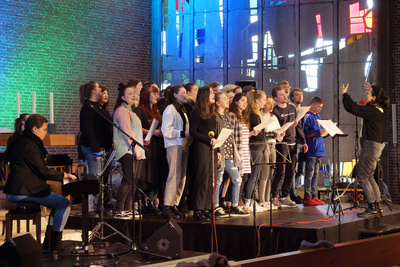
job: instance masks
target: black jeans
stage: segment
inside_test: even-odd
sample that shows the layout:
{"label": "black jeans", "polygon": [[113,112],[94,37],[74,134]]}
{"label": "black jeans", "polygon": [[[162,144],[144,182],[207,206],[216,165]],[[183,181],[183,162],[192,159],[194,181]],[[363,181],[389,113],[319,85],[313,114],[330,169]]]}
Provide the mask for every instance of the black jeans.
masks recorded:
{"label": "black jeans", "polygon": [[142,160],[137,161],[132,154],[126,154],[118,160],[121,164],[122,170],[124,176],[122,180],[117,194],[116,211],[120,212],[124,210],[132,210],[132,197],[135,193],[135,189],[132,194],[132,182],[135,188],[137,184],[140,177],[141,170],[142,166]]}
{"label": "black jeans", "polygon": [[[276,162],[277,166],[275,178],[274,178],[272,183],[271,190],[272,197],[279,197],[279,189],[281,188],[282,197],[286,197],[289,196],[292,182],[294,176],[297,157],[297,150],[296,145],[288,145],[276,144],[277,155]],[[290,163],[287,163],[288,159],[292,159]],[[282,182],[282,188],[281,186]]]}

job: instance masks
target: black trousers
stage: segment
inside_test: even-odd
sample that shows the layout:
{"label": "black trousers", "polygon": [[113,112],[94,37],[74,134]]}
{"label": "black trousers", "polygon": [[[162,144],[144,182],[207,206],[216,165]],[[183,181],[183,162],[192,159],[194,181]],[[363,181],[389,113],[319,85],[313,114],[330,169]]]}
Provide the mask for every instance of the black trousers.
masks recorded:
{"label": "black trousers", "polygon": [[[133,203],[132,194],[132,183],[136,187],[140,177],[142,165],[142,160],[137,161],[132,154],[126,154],[119,159],[122,169],[124,176],[122,180],[117,194],[116,211],[120,212],[124,210],[132,210],[132,201]],[[135,195],[135,188],[133,193]]]}
{"label": "black trousers", "polygon": [[[295,174],[295,169],[297,158],[297,149],[296,145],[288,145],[276,144],[277,155],[276,160],[277,165],[275,177],[273,180],[271,187],[271,193],[272,197],[279,197],[279,189],[281,189],[282,197],[286,197],[290,195],[290,191],[293,178]],[[287,163],[287,159],[289,158],[289,154],[291,159],[291,163]]]}

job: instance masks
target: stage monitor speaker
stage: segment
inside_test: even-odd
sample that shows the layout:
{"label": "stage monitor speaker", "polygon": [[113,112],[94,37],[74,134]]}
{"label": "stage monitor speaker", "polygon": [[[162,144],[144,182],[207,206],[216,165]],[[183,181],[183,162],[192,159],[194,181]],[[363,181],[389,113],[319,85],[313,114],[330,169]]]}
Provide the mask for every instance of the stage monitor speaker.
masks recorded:
{"label": "stage monitor speaker", "polygon": [[143,243],[141,247],[143,251],[149,253],[150,256],[156,256],[158,255],[162,257],[170,257],[174,259],[181,258],[183,249],[183,238],[182,231],[181,227],[177,224],[175,220],[171,218],[167,223],[162,226],[154,233]]}
{"label": "stage monitor speaker", "polygon": [[0,267],[42,267],[42,252],[41,245],[33,238],[31,234],[28,234],[13,238],[6,241],[0,248]]}
{"label": "stage monitor speaker", "polygon": [[252,80],[242,80],[240,81],[236,81],[235,84],[236,85],[240,86],[243,90],[243,86],[244,87],[248,85],[250,85],[254,87],[258,87],[256,85],[256,81]]}

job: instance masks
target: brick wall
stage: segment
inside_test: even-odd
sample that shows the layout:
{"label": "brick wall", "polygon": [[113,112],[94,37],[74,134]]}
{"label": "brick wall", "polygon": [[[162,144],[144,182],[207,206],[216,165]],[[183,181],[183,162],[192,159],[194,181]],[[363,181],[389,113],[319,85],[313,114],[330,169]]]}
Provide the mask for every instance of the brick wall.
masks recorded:
{"label": "brick wall", "polygon": [[[12,128],[16,114],[16,91],[21,93],[21,113],[32,113],[32,91],[37,91],[37,113],[49,118],[49,91],[54,93],[54,116],[58,134],[76,134],[79,129],[79,115],[80,107],[78,89],[80,85],[92,80],[109,88],[111,96],[110,103],[111,110],[115,102],[117,84],[135,78],[146,81],[151,79],[151,0],[135,1],[84,0],[80,1],[48,0],[41,1],[31,0],[5,0],[0,6],[0,73],[0,97],[2,101],[0,108],[0,128]],[[48,147],[49,153],[67,153],[76,161],[78,152],[76,147]]]}
{"label": "brick wall", "polygon": [[[392,104],[397,104],[397,108],[396,112],[397,116],[397,132],[400,132],[400,117],[399,106],[400,92],[399,88],[400,82],[400,22],[399,18],[400,16],[400,2],[396,1],[390,0],[388,9],[389,15],[389,53],[388,57],[389,73],[389,94]],[[400,191],[399,152],[399,144],[395,147],[392,142],[392,132],[390,132],[389,143],[389,184],[388,184],[393,201],[398,204],[400,203]],[[390,117],[390,122],[389,129],[392,129],[392,122]]]}

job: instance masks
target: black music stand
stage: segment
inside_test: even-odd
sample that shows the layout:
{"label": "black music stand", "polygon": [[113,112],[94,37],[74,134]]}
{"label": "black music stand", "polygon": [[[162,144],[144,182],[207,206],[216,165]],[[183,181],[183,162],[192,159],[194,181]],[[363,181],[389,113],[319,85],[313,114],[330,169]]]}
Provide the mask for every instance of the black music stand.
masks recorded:
{"label": "black music stand", "polygon": [[329,217],[329,209],[331,208],[334,216],[337,212],[339,213],[338,230],[338,240],[340,243],[341,235],[341,215],[344,215],[343,208],[336,184],[337,174],[338,171],[337,168],[334,155],[335,147],[335,139],[338,137],[346,137],[349,135],[344,133],[330,120],[317,120],[328,133],[332,138],[332,142],[333,170],[333,177],[331,191],[331,197],[330,195],[327,211],[326,213]]}

